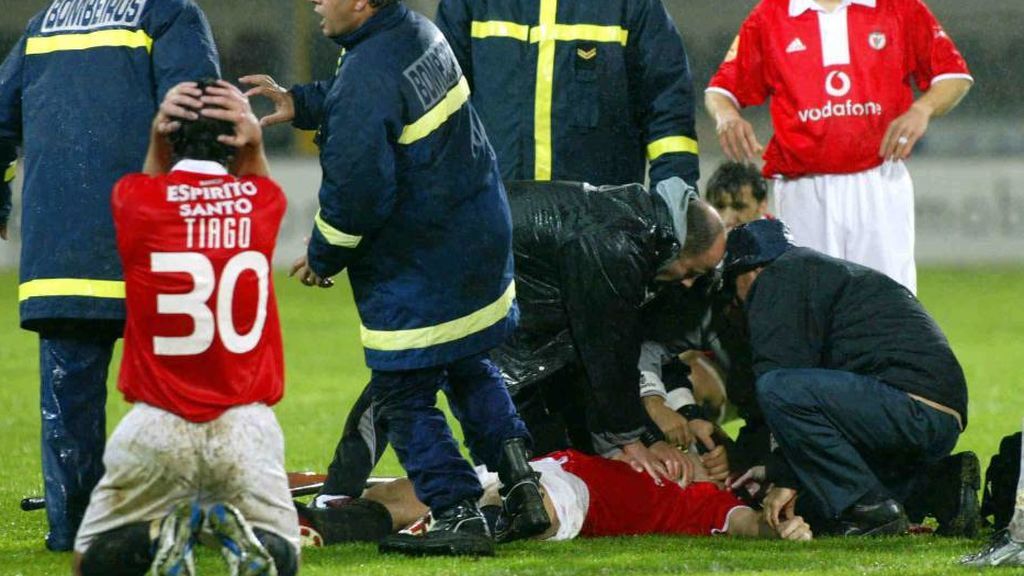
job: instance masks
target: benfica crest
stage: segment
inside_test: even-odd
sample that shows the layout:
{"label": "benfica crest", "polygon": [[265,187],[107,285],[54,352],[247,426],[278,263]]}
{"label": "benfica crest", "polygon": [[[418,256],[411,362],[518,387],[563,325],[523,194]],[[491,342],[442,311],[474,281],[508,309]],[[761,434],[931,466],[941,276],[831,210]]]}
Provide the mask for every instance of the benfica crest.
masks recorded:
{"label": "benfica crest", "polygon": [[868,38],[868,42],[871,47],[876,50],[880,50],[885,47],[886,43],[886,37],[884,33],[880,32],[872,32]]}

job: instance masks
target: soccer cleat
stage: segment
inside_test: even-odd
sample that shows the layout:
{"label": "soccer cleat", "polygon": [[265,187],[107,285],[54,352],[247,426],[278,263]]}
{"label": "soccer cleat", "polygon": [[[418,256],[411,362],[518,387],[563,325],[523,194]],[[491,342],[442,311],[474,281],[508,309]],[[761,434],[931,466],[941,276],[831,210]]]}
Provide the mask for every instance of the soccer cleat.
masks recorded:
{"label": "soccer cleat", "polygon": [[154,558],[149,571],[150,576],[191,576],[195,575],[193,552],[196,536],[202,524],[203,514],[197,503],[180,502],[161,520],[159,534],[155,542]]}
{"label": "soccer cleat", "polygon": [[1024,566],[1024,543],[1018,542],[1012,539],[1008,530],[1001,530],[994,535],[985,549],[977,553],[963,557],[960,561],[961,565],[972,567],[1003,566]]}
{"label": "soccer cleat", "polygon": [[277,576],[277,570],[272,557],[255,535],[241,513],[232,505],[224,503],[216,503],[208,509],[206,517],[207,527],[221,544],[221,552],[228,565],[231,576]]}
{"label": "soccer cleat", "polygon": [[494,544],[484,516],[473,501],[465,500],[437,514],[432,513],[428,528],[420,535],[401,533],[391,535],[380,541],[379,548],[380,553],[398,553],[411,556],[490,556],[494,554]]}

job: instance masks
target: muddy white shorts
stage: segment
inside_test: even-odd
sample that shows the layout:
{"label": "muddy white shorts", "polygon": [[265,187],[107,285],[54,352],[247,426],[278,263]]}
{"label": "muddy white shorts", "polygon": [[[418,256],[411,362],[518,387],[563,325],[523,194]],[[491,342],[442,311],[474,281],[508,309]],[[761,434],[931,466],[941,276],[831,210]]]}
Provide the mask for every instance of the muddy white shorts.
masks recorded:
{"label": "muddy white shorts", "polygon": [[239,509],[251,526],[278,534],[299,548],[299,530],[296,511],[291,500],[284,464],[284,442],[282,432],[272,410],[262,403],[233,407],[211,422],[193,423],[169,412],[143,404],[136,404],[118,425],[107,443],[104,456],[105,474],[93,492],[75,543],[76,552],[84,552],[97,535],[132,523],[152,521],[163,517],[179,502],[196,500],[204,507],[217,502],[230,503]]}
{"label": "muddy white shorts", "polygon": [[886,162],[878,167],[857,173],[809,176],[793,179],[775,179],[773,191],[776,204],[775,214],[790,227],[797,245],[809,247],[823,253],[867,266],[882,272],[899,282],[916,294],[914,193],[911,179],[904,162]]}

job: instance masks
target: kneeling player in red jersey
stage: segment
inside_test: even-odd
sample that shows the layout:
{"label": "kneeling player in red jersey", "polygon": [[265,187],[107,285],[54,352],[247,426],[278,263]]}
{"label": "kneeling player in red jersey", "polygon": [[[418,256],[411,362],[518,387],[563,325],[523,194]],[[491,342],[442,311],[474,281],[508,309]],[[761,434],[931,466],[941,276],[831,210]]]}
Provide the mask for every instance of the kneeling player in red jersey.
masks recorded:
{"label": "kneeling player in red jersey", "polygon": [[[570,449],[549,454],[529,463],[540,475],[546,509],[552,521],[551,527],[537,538],[545,540],[566,540],[578,537],[591,537],[654,534],[704,535],[725,534],[741,537],[777,537],[793,540],[810,540],[813,534],[806,522],[799,516],[786,517],[778,524],[778,531],[771,529],[759,513],[747,506],[733,494],[708,480],[707,472],[697,457],[688,454],[695,468],[695,482],[657,484],[646,474],[635,472],[629,465],[619,461],[588,455]],[[300,509],[307,534],[322,533],[321,541],[328,544],[335,542],[328,534],[357,534],[358,530],[347,530],[336,525],[356,519],[365,524],[367,509],[353,505],[367,500],[382,504],[391,518],[392,529],[416,533],[423,531],[430,521],[427,507],[417,500],[409,482],[405,478],[368,488],[362,498],[333,509]],[[496,474],[478,471],[486,493],[480,502],[486,511],[488,504],[498,504]]]}
{"label": "kneeling player in red jersey", "polygon": [[240,90],[222,81],[180,84],[169,92],[154,121],[145,173],[124,176],[113,189],[112,208],[125,278],[128,316],[118,388],[134,406],[116,427],[104,455],[105,474],[93,492],[75,544],[77,573],[84,575],[115,574],[193,575],[192,549],[201,528],[214,535],[233,575],[292,576],[298,569],[298,524],[284,471],[283,435],[271,408],[283,395],[283,362],[280,330],[270,271],[274,244],[287,201],[278,185],[269,179],[260,126]]}

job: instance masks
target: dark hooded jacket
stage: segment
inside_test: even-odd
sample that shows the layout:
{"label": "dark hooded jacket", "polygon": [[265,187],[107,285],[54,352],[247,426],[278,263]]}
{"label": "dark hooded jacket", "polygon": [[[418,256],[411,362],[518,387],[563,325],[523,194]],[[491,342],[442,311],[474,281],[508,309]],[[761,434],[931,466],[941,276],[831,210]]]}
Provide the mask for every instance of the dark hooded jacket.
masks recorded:
{"label": "dark hooded jacket", "polygon": [[650,288],[659,265],[679,249],[673,238],[671,220],[663,202],[639,185],[597,188],[583,184],[522,182],[508,184],[514,231],[513,243],[520,322],[513,338],[494,353],[505,374],[512,394],[564,366],[577,361],[585,371],[588,426],[599,439],[617,445],[640,440],[649,442],[662,437],[640,403],[638,361],[643,335],[641,306],[651,293]]}

